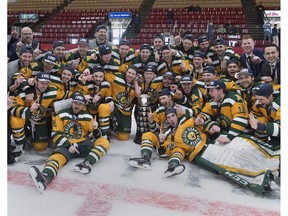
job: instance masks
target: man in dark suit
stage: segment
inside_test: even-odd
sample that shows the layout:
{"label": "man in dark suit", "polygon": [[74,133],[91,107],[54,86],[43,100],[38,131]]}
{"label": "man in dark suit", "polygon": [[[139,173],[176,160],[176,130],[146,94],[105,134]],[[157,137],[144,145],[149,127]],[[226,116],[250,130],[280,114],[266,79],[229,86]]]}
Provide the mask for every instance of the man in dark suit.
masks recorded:
{"label": "man in dark suit", "polygon": [[275,84],[280,84],[280,65],[279,50],[277,46],[278,45],[272,44],[268,44],[270,45],[266,45],[264,49],[264,56],[267,62],[266,62],[262,65],[261,70],[256,79],[256,80],[268,82],[272,82]]}
{"label": "man in dark suit", "polygon": [[240,57],[240,62],[242,66],[243,67],[252,70],[254,77],[258,77],[257,76],[260,72],[262,64],[266,61],[265,60],[263,55],[263,51],[258,49],[254,49],[255,45],[255,42],[253,38],[249,35],[244,35],[242,38],[241,42],[241,46],[244,52]]}
{"label": "man in dark suit", "polygon": [[33,48],[33,57],[35,58],[40,54],[43,52],[40,49],[40,45],[38,41],[34,41],[33,38],[33,33],[31,28],[27,27],[23,27],[21,30],[21,35],[19,39],[11,38],[9,49],[7,54],[9,59],[8,62],[15,61],[13,60],[19,59],[20,53],[21,48],[24,46]]}

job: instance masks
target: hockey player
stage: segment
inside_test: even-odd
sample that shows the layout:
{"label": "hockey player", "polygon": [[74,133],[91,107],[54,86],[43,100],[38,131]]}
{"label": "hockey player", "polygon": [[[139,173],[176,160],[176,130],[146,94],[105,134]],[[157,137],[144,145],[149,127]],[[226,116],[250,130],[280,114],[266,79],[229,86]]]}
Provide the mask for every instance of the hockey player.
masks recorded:
{"label": "hockey player", "polygon": [[130,41],[126,39],[121,39],[119,43],[119,48],[115,47],[112,48],[112,56],[117,59],[123,64],[127,65],[127,66],[131,65],[132,61],[136,56],[135,50],[134,48],[130,48]]}
{"label": "hockey player", "polygon": [[88,39],[84,38],[79,38],[77,44],[78,45],[77,50],[74,51],[74,50],[69,51],[65,56],[64,59],[65,64],[72,64],[74,68],[78,70],[79,65],[85,57],[91,55],[91,53],[89,50],[89,43]]}
{"label": "hockey player", "polygon": [[155,55],[151,55],[151,48],[149,44],[142,44],[140,47],[140,51],[139,55],[132,60],[132,64],[138,68],[139,69],[139,73],[142,75],[144,70],[143,70],[145,65],[152,65],[156,67],[157,67],[158,63],[157,65],[155,58]]}
{"label": "hockey player", "polygon": [[125,72],[128,66],[125,64],[121,63],[119,59],[112,57],[112,52],[111,47],[110,47],[106,45],[101,45],[97,48],[98,49],[91,52],[93,53],[89,56],[86,56],[83,60],[79,66],[79,71],[82,72],[88,67],[92,67],[96,65],[101,65],[107,73],[108,72],[116,73],[119,72]]}
{"label": "hockey player", "polygon": [[153,110],[151,111],[155,111],[158,105],[158,93],[162,88],[163,87],[162,76],[158,77],[156,77],[156,67],[152,65],[149,64],[144,66],[143,71],[144,69],[143,79],[140,81],[141,93],[140,97],[138,97],[138,100],[135,108],[134,115],[137,125],[137,130],[134,141],[135,143],[140,144],[141,142],[142,133],[148,131],[148,122],[147,115],[149,111],[148,108]]}
{"label": "hockey player", "polygon": [[180,83],[181,84],[180,88],[175,91],[175,95],[177,95],[177,98],[176,103],[180,104],[189,108],[192,108],[194,117],[198,117],[197,116],[201,111],[203,104],[203,97],[201,91],[197,88],[193,82],[192,77],[188,75],[183,75],[181,80]]}
{"label": "hockey player", "polygon": [[214,66],[218,76],[219,76],[226,73],[227,71],[227,61],[231,59],[235,59],[237,60],[239,59],[239,55],[237,54],[235,54],[235,52],[231,47],[227,47],[224,40],[220,38],[219,38],[215,40],[214,45],[215,54],[210,57],[212,61],[212,65]]}
{"label": "hockey player", "polygon": [[50,75],[44,72],[39,72],[36,76],[34,83],[32,95],[33,101],[29,103],[25,102],[25,93],[23,92],[15,97],[15,103],[10,109],[11,116],[10,117],[10,122],[12,131],[12,135],[15,141],[16,147],[13,152],[16,162],[24,151],[24,145],[27,139],[25,135],[25,127],[29,126],[32,137],[31,142],[33,147],[38,151],[42,151],[46,149],[48,145],[48,141],[49,137],[47,128],[46,119],[47,108],[55,101],[63,99],[64,94],[58,91],[58,89],[49,85],[50,83]]}
{"label": "hockey player", "polygon": [[[130,65],[125,73],[115,73],[117,74],[110,73],[106,73],[105,79],[111,84],[110,93],[113,99],[115,105],[113,111],[111,115],[114,123],[115,123],[115,128],[112,128],[115,132],[118,139],[121,140],[129,140],[129,135],[131,131],[131,117],[133,106],[133,100],[137,97],[139,97],[141,93],[136,76],[138,72],[138,68],[132,65]],[[115,121],[117,118],[117,122]]]}
{"label": "hockey player", "polygon": [[184,36],[182,40],[180,36],[181,35],[176,36],[174,40],[175,46],[173,48],[177,49],[177,50],[182,52],[185,59],[190,61],[190,63],[192,63],[194,54],[194,48],[193,44],[194,40],[194,36],[192,34],[188,34]]}
{"label": "hockey player", "polygon": [[[153,148],[155,147],[157,152],[160,157],[166,157],[163,151],[158,152],[160,147],[159,144],[159,133],[166,130],[169,126],[165,118],[165,110],[173,108],[177,108],[177,115],[180,116],[187,114],[190,116],[193,116],[193,110],[180,105],[175,104],[173,100],[172,101],[172,96],[169,89],[165,88],[159,92],[159,98],[158,98],[160,105],[152,114],[151,108],[148,114],[148,124],[150,132],[143,133],[141,143],[141,154],[142,158],[130,158],[129,163],[133,166],[138,167],[138,162],[141,163],[142,159],[147,162],[147,166],[141,167],[139,168],[150,169],[150,161]],[[150,152],[144,157],[143,152],[147,152],[146,151]]]}
{"label": "hockey player", "polygon": [[[280,97],[280,93],[274,93],[272,85],[268,83],[264,83],[254,89],[254,93],[257,100],[256,103],[254,103],[252,112],[249,115],[249,123],[254,130],[259,131],[263,133],[267,133],[271,139],[267,142],[273,146],[275,150],[280,149],[280,126],[281,128],[280,119],[281,114]],[[260,114],[259,111],[257,111],[260,110]]]}
{"label": "hockey player", "polygon": [[233,91],[226,91],[226,86],[224,82],[219,80],[215,80],[210,82],[210,84],[207,88],[212,99],[212,100],[206,103],[202,110],[202,113],[196,119],[196,123],[204,126],[205,131],[209,132],[212,135],[220,135],[216,140],[221,143],[228,143],[235,137],[242,133],[248,125],[248,112],[242,97]]}
{"label": "hockey player", "polygon": [[[164,156],[169,158],[168,165],[168,169],[164,173],[165,176],[168,177],[180,174],[185,170],[185,166],[181,163],[187,154],[187,156],[190,163],[194,158],[201,150],[204,146],[206,142],[206,135],[202,132],[200,128],[194,126],[194,119],[189,115],[182,115],[178,118],[179,111],[182,109],[179,105],[175,108],[170,108],[166,109],[164,113],[167,123],[167,127],[164,133],[160,133],[157,142],[155,143],[157,147],[158,153],[160,153]],[[144,169],[151,169],[151,162],[152,148],[150,148],[143,143],[143,148],[141,145],[141,158],[130,158],[129,162],[132,166]]]}
{"label": "hockey player", "polygon": [[158,75],[163,75],[165,72],[170,71],[182,76],[184,74],[192,74],[192,68],[189,62],[189,60],[185,60],[180,57],[174,56],[171,49],[168,45],[163,45],[161,49],[162,57],[162,58],[158,64],[157,71]]}
{"label": "hockey player", "polygon": [[[72,104],[71,108],[66,109],[59,111],[53,118],[53,122],[52,137],[55,144],[56,148],[48,159],[42,172],[35,166],[28,168],[29,174],[38,190],[43,193],[47,186],[57,175],[60,168],[69,162],[72,158],[85,157],[84,161],[78,164],[71,170],[77,172],[84,174],[89,174],[91,171],[91,166],[100,160],[110,147],[109,141],[103,137],[99,137],[98,124],[95,117],[94,121],[90,114],[82,110],[85,105],[85,99],[83,95],[78,93],[75,93],[72,98]],[[91,136],[91,132],[94,138],[87,138]]]}
{"label": "hockey player", "polygon": [[[104,80],[105,72],[103,68],[98,64],[91,69],[91,73],[86,76],[83,73],[79,78],[79,82],[77,86],[75,91],[83,94],[85,98],[87,111],[93,116],[96,115],[98,116],[99,124],[99,128],[102,132],[102,136],[106,135],[109,136],[110,130],[110,126],[109,118],[110,120],[110,115],[114,108],[114,104],[110,94],[111,94],[110,89],[110,83]],[[91,76],[92,80],[90,81],[86,80],[87,76]]]}

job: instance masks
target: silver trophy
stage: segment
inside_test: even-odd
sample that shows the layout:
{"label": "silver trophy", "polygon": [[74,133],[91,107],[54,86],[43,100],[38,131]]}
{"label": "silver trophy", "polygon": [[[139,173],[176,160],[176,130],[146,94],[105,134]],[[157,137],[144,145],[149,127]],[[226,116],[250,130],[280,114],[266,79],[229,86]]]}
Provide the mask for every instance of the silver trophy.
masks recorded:
{"label": "silver trophy", "polygon": [[144,132],[148,131],[147,123],[147,119],[148,120],[146,116],[148,116],[148,112],[150,112],[149,105],[150,107],[150,98],[151,96],[147,94],[141,94],[139,98],[138,105],[137,127],[137,130]]}

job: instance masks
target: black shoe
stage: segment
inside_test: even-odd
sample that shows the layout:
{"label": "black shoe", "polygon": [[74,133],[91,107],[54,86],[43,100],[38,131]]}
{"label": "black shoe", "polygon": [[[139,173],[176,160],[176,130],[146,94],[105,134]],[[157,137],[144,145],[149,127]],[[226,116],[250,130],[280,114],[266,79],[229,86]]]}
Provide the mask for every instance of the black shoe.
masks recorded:
{"label": "black shoe", "polygon": [[49,182],[48,176],[47,176],[39,171],[39,169],[35,166],[33,166],[28,169],[29,174],[33,181],[36,187],[39,191],[42,194],[45,189],[46,189],[47,185],[50,181]]}
{"label": "black shoe", "polygon": [[75,165],[74,168],[71,169],[72,171],[81,173],[87,175],[85,174],[89,174],[91,171],[91,165],[88,160],[84,160],[84,161],[80,163]]}
{"label": "black shoe", "polygon": [[185,166],[183,164],[175,165],[177,164],[172,164],[170,165],[169,165],[167,170],[164,173],[164,174],[166,177],[170,177],[181,174],[185,169]]}
{"label": "black shoe", "polygon": [[130,158],[128,162],[131,166],[147,170],[151,170],[151,163],[149,158],[147,157],[142,157],[140,158]]}

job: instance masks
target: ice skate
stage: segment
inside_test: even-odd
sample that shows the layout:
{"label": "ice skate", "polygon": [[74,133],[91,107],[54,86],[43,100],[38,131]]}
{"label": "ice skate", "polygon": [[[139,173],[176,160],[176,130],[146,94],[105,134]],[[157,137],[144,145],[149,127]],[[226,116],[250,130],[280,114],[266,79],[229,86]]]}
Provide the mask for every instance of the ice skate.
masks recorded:
{"label": "ice skate", "polygon": [[151,163],[149,158],[147,157],[142,157],[140,158],[130,158],[129,161],[128,161],[131,166],[132,166],[146,170],[151,170]]}

